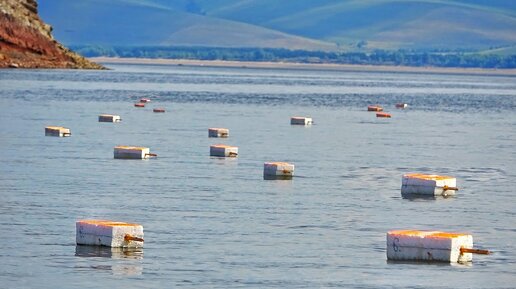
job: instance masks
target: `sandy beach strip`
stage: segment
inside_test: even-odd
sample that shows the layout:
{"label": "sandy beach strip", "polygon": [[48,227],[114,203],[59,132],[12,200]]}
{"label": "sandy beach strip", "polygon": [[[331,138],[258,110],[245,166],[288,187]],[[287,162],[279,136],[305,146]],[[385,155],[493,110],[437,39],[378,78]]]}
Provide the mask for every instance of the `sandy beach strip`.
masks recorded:
{"label": "sandy beach strip", "polygon": [[162,65],[194,66],[217,67],[261,68],[268,69],[293,69],[316,70],[356,71],[381,72],[400,72],[423,73],[475,74],[501,75],[516,76],[516,69],[494,69],[472,68],[456,68],[434,67],[413,67],[407,66],[365,65],[341,64],[319,63],[302,63],[280,62],[262,62],[240,61],[206,60],[174,59],[132,58],[98,57],[87,58],[95,62],[105,64],[139,64]]}

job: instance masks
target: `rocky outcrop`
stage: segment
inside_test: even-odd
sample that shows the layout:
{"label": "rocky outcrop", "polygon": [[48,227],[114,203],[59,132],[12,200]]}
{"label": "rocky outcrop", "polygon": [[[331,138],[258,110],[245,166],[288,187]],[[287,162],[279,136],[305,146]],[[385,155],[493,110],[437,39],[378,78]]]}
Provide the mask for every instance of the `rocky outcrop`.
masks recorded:
{"label": "rocky outcrop", "polygon": [[79,55],[71,51],[53,39],[51,34],[52,28],[50,25],[46,24],[39,18],[37,9],[38,3],[34,0],[0,0],[0,68],[66,68],[89,69],[103,69],[102,66],[91,62]]}

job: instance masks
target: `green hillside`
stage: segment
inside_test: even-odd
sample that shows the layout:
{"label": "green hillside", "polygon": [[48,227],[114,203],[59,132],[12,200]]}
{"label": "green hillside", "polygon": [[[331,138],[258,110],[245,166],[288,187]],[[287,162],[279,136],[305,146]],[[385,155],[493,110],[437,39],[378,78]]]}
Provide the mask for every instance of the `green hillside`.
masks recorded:
{"label": "green hillside", "polygon": [[55,27],[54,33],[57,39],[67,44],[130,45],[142,46],[148,45],[205,46],[232,47],[264,47],[311,50],[335,50],[337,46],[339,50],[371,51],[375,49],[440,49],[485,50],[493,47],[516,45],[516,1],[500,0],[283,0],[85,0],[78,1],[61,0],[39,1],[42,18]]}
{"label": "green hillside", "polygon": [[198,0],[199,5],[206,11],[206,15],[239,21],[243,21],[297,35],[343,44],[365,40],[374,48],[458,48],[476,48],[494,45],[505,45],[516,42],[516,1],[478,1],[402,0],[378,0],[374,1],[360,0],[341,1],[335,0],[324,0],[316,1],[302,0],[296,1],[294,6],[291,1],[262,0],[234,1],[230,4],[214,7],[211,0]]}
{"label": "green hillside", "polygon": [[481,53],[479,54],[486,55],[491,55],[508,56],[512,56],[516,55],[516,46],[510,46],[506,47],[494,48],[479,52]]}
{"label": "green hillside", "polygon": [[296,49],[321,50],[331,50],[336,48],[335,44],[288,34],[250,24],[221,19],[185,12],[167,5],[163,5],[150,1],[122,0],[83,0],[79,1],[59,0],[51,0],[40,5],[40,12],[43,19],[54,27],[54,34],[57,39],[68,45],[97,45],[140,46],[155,45],[242,47],[270,47]]}

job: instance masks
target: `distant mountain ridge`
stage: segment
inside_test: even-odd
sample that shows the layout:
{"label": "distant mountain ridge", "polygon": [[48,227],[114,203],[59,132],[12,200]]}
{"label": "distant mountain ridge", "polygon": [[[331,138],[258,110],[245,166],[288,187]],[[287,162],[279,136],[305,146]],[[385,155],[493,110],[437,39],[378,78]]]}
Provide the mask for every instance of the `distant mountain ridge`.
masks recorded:
{"label": "distant mountain ridge", "polygon": [[486,49],[493,47],[516,45],[516,1],[488,0],[379,0],[375,1],[353,0],[186,0],[83,0],[79,1],[59,0],[48,0],[41,3],[41,13],[43,18],[55,27],[55,37],[67,44],[80,45],[132,45],[136,46],[155,45],[232,47],[262,47],[330,51],[334,50],[411,49]]}

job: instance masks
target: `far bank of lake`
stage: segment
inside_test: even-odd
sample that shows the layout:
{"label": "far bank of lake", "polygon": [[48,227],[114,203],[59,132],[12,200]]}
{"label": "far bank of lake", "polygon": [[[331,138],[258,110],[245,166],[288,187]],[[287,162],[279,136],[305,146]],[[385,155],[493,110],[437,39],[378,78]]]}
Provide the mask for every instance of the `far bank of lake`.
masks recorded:
{"label": "far bank of lake", "polygon": [[399,72],[422,73],[457,74],[480,74],[499,75],[516,76],[516,69],[494,69],[472,68],[455,68],[433,67],[424,67],[372,65],[339,64],[319,63],[305,63],[283,62],[233,61],[213,60],[175,59],[147,58],[129,58],[107,57],[93,57],[88,59],[97,63],[114,64],[144,64],[197,66],[214,67],[258,68],[273,69],[292,69],[315,70],[352,71],[377,72]]}

